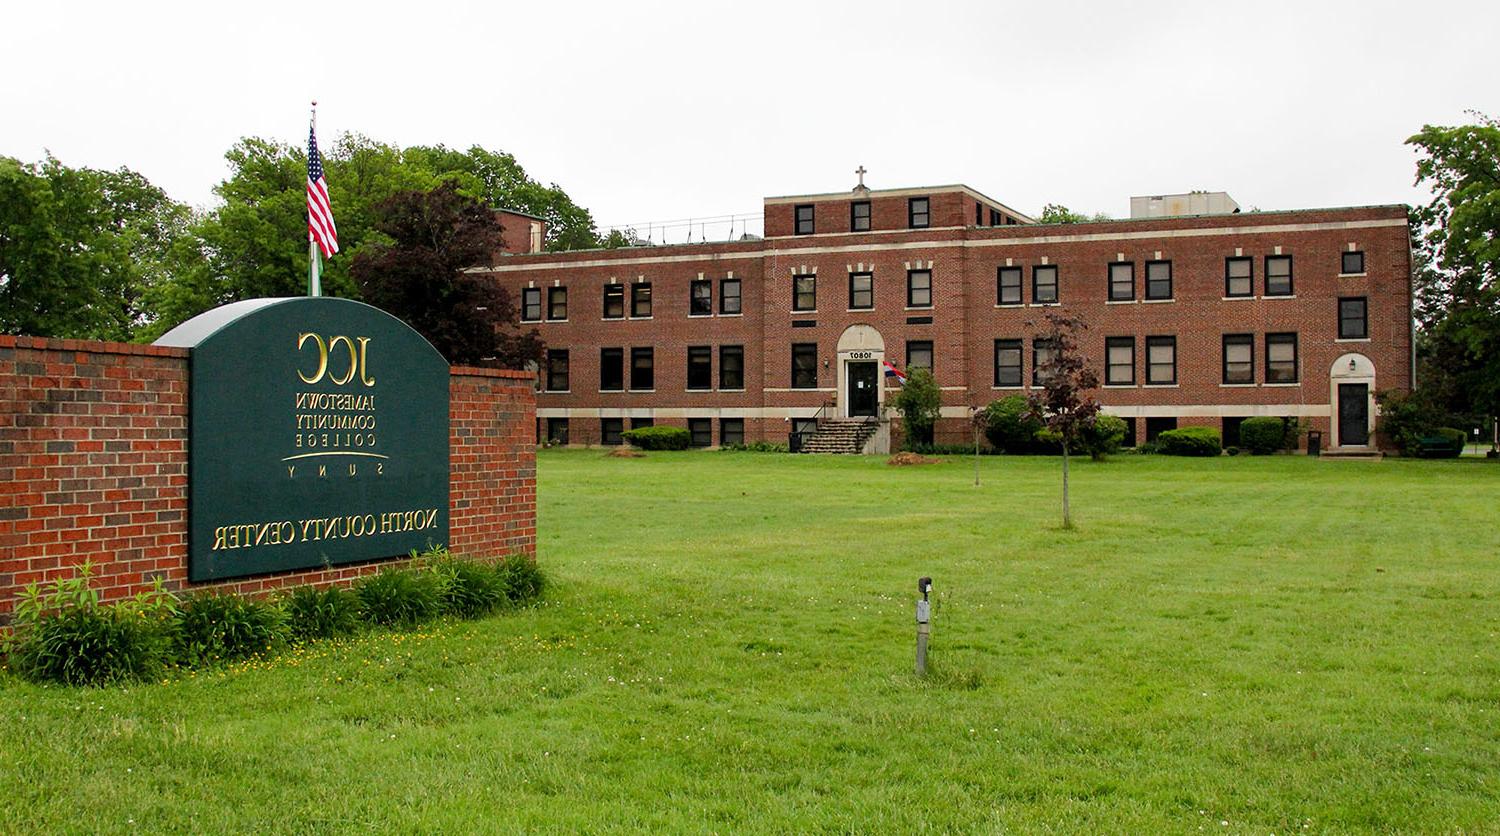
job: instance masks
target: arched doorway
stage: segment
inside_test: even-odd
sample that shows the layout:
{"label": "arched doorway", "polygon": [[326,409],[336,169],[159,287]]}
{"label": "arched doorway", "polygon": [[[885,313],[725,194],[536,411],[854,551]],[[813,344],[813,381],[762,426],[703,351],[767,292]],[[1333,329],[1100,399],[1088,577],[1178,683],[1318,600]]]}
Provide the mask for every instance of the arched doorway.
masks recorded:
{"label": "arched doorway", "polygon": [[1331,436],[1330,447],[1353,448],[1367,448],[1373,445],[1375,422],[1374,396],[1375,388],[1375,368],[1370,359],[1359,353],[1346,353],[1335,360],[1330,371],[1330,430]]}
{"label": "arched doorway", "polygon": [[848,327],[840,337],[837,348],[837,409],[840,417],[876,420],[880,416],[884,398],[881,363],[884,358],[884,342],[879,332],[871,326],[861,324]]}

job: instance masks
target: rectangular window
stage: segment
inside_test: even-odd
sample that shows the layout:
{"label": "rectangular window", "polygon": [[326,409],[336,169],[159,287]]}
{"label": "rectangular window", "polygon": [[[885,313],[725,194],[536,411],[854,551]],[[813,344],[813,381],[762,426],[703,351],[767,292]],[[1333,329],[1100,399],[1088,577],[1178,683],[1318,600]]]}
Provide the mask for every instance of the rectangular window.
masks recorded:
{"label": "rectangular window", "polygon": [[1033,267],[1033,289],[1032,300],[1033,304],[1050,304],[1058,302],[1058,268],[1054,265],[1042,265]]}
{"label": "rectangular window", "polygon": [[720,283],[720,314],[730,315],[742,313],[741,284],[740,279],[722,279]]}
{"label": "rectangular window", "polygon": [[1230,257],[1225,259],[1225,297],[1250,297],[1254,295],[1253,274],[1253,268],[1254,260],[1249,257]]}
{"label": "rectangular window", "polygon": [[631,316],[637,318],[652,318],[652,288],[650,282],[639,282],[631,286]]}
{"label": "rectangular window", "polygon": [[983,209],[982,204],[976,201],[975,206],[975,226],[978,227],[983,225]]}
{"label": "rectangular window", "polygon": [[1340,339],[1363,339],[1368,337],[1367,312],[1367,302],[1366,297],[1345,297],[1338,300],[1338,335]]}
{"label": "rectangular window", "polygon": [[908,223],[910,229],[925,228],[930,227],[930,200],[926,197],[908,198]]}
{"label": "rectangular window", "polygon": [[816,275],[798,275],[793,277],[793,301],[792,310],[797,311],[816,311]]}
{"label": "rectangular window", "polygon": [[856,201],[851,203],[851,214],[850,229],[854,232],[867,231],[871,230],[871,204],[867,201]]}
{"label": "rectangular window", "polygon": [[932,307],[932,274],[930,270],[909,270],[908,275],[908,292],[907,307]]}
{"label": "rectangular window", "polygon": [[620,446],[623,442],[622,434],[624,430],[624,422],[622,418],[601,418],[600,423],[600,436],[602,444],[608,446]]}
{"label": "rectangular window", "polygon": [[624,387],[624,352],[622,348],[600,348],[600,377],[599,388],[600,392],[613,391],[622,391]]}
{"label": "rectangular window", "polygon": [[1298,381],[1298,341],[1296,333],[1266,334],[1266,383],[1294,383]]}
{"label": "rectangular window", "polygon": [[1122,419],[1126,426],[1124,435],[1121,442],[1121,446],[1125,448],[1134,448],[1137,444],[1137,425],[1136,418],[1132,417],[1126,417]]}
{"label": "rectangular window", "polygon": [[713,310],[712,305],[712,282],[708,280],[693,280],[690,285],[690,316],[710,316]]}
{"label": "rectangular window", "polygon": [[1223,447],[1240,446],[1240,430],[1245,416],[1226,416],[1221,418],[1221,436]]}
{"label": "rectangular window", "polygon": [[1105,381],[1107,385],[1133,385],[1135,381],[1135,337],[1111,337],[1106,339],[1106,370]]}
{"label": "rectangular window", "polygon": [[873,275],[869,273],[850,273],[849,278],[849,309],[870,309],[874,307],[873,292]]}
{"label": "rectangular window", "polygon": [[707,390],[711,388],[712,382],[712,349],[708,346],[692,346],[687,349],[687,390]]}
{"label": "rectangular window", "polygon": [[654,418],[631,418],[631,429],[639,429],[648,428],[654,426]]}
{"label": "rectangular window", "polygon": [[742,390],[744,386],[744,351],[742,346],[734,345],[720,346],[720,379],[719,386],[721,390]]}
{"label": "rectangular window", "polygon": [[1254,337],[1250,334],[1225,334],[1223,338],[1223,357],[1222,382],[1226,384],[1249,384],[1254,382]]}
{"label": "rectangular window", "polygon": [[1051,366],[1056,357],[1055,347],[1052,341],[1046,338],[1033,338],[1033,369],[1032,386],[1045,386],[1053,372]]}
{"label": "rectangular window", "polygon": [[1341,254],[1341,273],[1346,275],[1359,274],[1365,274],[1365,260],[1363,251],[1346,251]]}
{"label": "rectangular window", "polygon": [[704,448],[712,446],[712,418],[690,418],[687,423],[690,434],[690,446],[697,448]]}
{"label": "rectangular window", "polygon": [[1145,422],[1146,442],[1155,442],[1162,432],[1177,429],[1177,417],[1147,417]]}
{"label": "rectangular window", "polygon": [[1291,256],[1267,256],[1265,260],[1265,296],[1293,296],[1293,283],[1292,260]]}
{"label": "rectangular window", "polygon": [[798,343],[791,346],[791,388],[802,389],[811,389],[817,387],[817,345],[813,343]]}
{"label": "rectangular window", "polygon": [[909,371],[916,368],[924,368],[929,372],[933,372],[933,341],[906,341],[906,364],[905,368]]}
{"label": "rectangular window", "polygon": [[809,235],[814,233],[814,207],[810,204],[795,205],[795,235]]}
{"label": "rectangular window", "polygon": [[569,390],[569,350],[548,349],[546,355],[547,364],[546,383],[546,391],[564,392]]}
{"label": "rectangular window", "polygon": [[611,284],[605,286],[603,290],[603,319],[623,319],[625,315],[625,293],[623,285]]}
{"label": "rectangular window", "polygon": [[720,446],[744,445],[744,419],[738,418],[720,418]]}
{"label": "rectangular window", "polygon": [[567,287],[553,287],[548,289],[548,304],[547,319],[553,321],[567,320],[568,316],[567,307]]}
{"label": "rectangular window", "polygon": [[994,343],[994,385],[998,387],[1020,387],[1022,383],[1022,341],[1017,339],[996,339]]}
{"label": "rectangular window", "polygon": [[561,445],[567,445],[569,442],[569,427],[567,418],[546,418],[547,434],[547,440],[554,444]]}
{"label": "rectangular window", "polygon": [[630,386],[631,390],[645,391],[654,390],[654,349],[650,347],[637,347],[631,349],[631,365]]}
{"label": "rectangular window", "polygon": [[1108,271],[1109,284],[1108,297],[1109,301],[1127,301],[1135,299],[1134,278],[1134,262],[1114,262],[1109,264]]}
{"label": "rectangular window", "polygon": [[1022,303],[1022,267],[999,267],[997,271],[997,305],[1018,305]]}
{"label": "rectangular window", "polygon": [[997,209],[989,209],[989,226],[998,226],[1002,225],[1002,215]]}
{"label": "rectangular window", "polygon": [[1145,298],[1149,300],[1164,300],[1173,298],[1172,262],[1168,260],[1146,262],[1146,279]]}
{"label": "rectangular window", "polygon": [[538,321],[542,319],[541,288],[523,288],[522,293],[522,321]]}
{"label": "rectangular window", "polygon": [[1176,383],[1176,339],[1171,336],[1146,337],[1146,385],[1170,385]]}

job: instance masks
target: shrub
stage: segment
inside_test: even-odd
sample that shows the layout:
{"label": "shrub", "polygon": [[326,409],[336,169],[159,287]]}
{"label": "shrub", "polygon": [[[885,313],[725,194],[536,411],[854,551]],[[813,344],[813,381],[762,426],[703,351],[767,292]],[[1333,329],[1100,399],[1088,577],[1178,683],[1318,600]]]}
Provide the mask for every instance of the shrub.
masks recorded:
{"label": "shrub", "polygon": [[1239,447],[1235,446],[1226,447],[1224,451],[1226,455],[1231,456],[1237,456],[1241,451]]}
{"label": "shrub", "polygon": [[287,639],[286,614],[276,605],[260,600],[229,594],[204,594],[189,598],[182,603],[173,628],[173,652],[178,662],[196,666],[246,658],[254,654],[274,650]]}
{"label": "shrub", "polygon": [[355,588],[367,619],[372,623],[384,626],[410,626],[435,617],[440,613],[443,584],[438,576],[430,572],[388,568],[362,579]]}
{"label": "shrub", "polygon": [[494,566],[496,575],[505,591],[506,597],[512,604],[520,604],[528,602],[540,596],[546,586],[546,578],[533,559],[524,554],[513,554],[501,558]]}
{"label": "shrub", "polygon": [[644,450],[686,450],[689,446],[692,436],[686,428],[664,426],[653,426],[624,431],[621,436],[632,445]]}
{"label": "shrub", "polygon": [[443,556],[433,565],[432,570],[441,577],[440,607],[443,613],[466,618],[473,618],[490,613],[507,603],[507,590],[505,580],[490,566],[452,556],[444,552]]}
{"label": "shrub", "polygon": [[1100,414],[1095,417],[1094,422],[1083,430],[1078,440],[1079,451],[1089,454],[1093,460],[1099,461],[1109,454],[1118,453],[1127,428],[1126,421],[1116,416],[1105,414]]}
{"label": "shrub", "polygon": [[[909,451],[920,455],[932,456],[937,455],[960,456],[964,455],[973,456],[975,452],[975,445],[971,444],[915,444],[907,446]],[[1001,452],[991,447],[980,445],[979,454],[984,455],[993,455]]]}
{"label": "shrub", "polygon": [[1157,439],[1161,453],[1169,455],[1192,456],[1218,456],[1222,450],[1218,431],[1209,427],[1185,427],[1161,432]]}
{"label": "shrub", "polygon": [[1247,417],[1240,425],[1240,445],[1256,455],[1272,454],[1283,447],[1287,430],[1283,418],[1270,416]]}
{"label": "shrub", "polygon": [[293,638],[303,641],[348,635],[358,631],[362,624],[363,615],[360,600],[357,595],[345,588],[334,586],[321,589],[305,585],[294,590],[284,603],[289,632]]}
{"label": "shrub", "polygon": [[72,685],[96,686],[121,681],[152,677],[164,667],[168,643],[167,634],[160,622],[142,613],[119,607],[71,607],[45,616],[27,627],[24,637],[17,641],[10,657],[11,666],[20,674],[32,680],[57,682]]}
{"label": "shrub", "polygon": [[931,372],[923,367],[910,369],[905,382],[886,405],[901,414],[905,438],[903,446],[910,450],[913,444],[931,443],[933,428],[940,414],[941,392]]}
{"label": "shrub", "polygon": [[756,441],[745,444],[732,444],[722,445],[720,449],[726,451],[754,452],[785,453],[789,451],[788,445],[784,444],[764,441]]}
{"label": "shrub", "polygon": [[985,436],[995,448],[1008,453],[1028,452],[1033,449],[1036,433],[1044,427],[1039,419],[1025,417],[1029,409],[1026,397],[1019,395],[1011,395],[994,401],[985,408]]}

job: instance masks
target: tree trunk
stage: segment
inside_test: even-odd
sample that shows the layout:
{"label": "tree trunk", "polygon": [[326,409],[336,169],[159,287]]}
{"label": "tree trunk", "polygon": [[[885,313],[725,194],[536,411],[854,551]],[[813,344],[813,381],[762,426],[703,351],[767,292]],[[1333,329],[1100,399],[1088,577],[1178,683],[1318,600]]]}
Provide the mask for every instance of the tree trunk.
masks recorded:
{"label": "tree trunk", "polygon": [[1063,464],[1062,472],[1063,476],[1062,483],[1063,489],[1062,493],[1063,527],[1067,529],[1072,529],[1069,501],[1069,458],[1066,441],[1063,446],[1062,460]]}

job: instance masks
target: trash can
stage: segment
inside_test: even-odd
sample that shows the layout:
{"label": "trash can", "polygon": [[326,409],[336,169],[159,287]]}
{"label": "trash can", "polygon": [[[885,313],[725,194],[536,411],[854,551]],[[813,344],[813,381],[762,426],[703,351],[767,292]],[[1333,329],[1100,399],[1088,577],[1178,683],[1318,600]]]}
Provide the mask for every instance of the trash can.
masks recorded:
{"label": "trash can", "polygon": [[1310,430],[1307,435],[1307,454],[1311,456],[1320,456],[1321,450],[1322,435],[1321,431]]}

